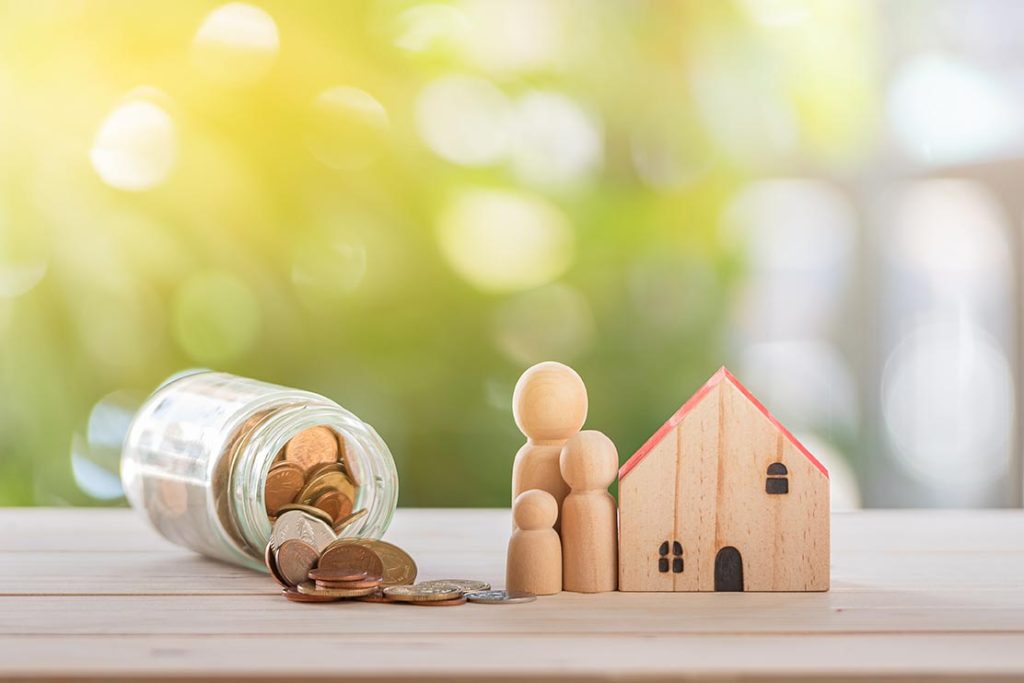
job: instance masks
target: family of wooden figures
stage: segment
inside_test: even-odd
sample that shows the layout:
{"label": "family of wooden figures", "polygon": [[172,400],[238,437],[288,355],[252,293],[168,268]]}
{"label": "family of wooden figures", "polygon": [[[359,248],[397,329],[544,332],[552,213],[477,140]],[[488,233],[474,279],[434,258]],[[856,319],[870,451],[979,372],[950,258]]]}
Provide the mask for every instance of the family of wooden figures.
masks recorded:
{"label": "family of wooden figures", "polygon": [[[547,362],[528,368],[516,385],[512,403],[516,424],[528,440],[516,454],[512,478],[513,533],[508,546],[506,588],[534,593],[628,591],[820,591],[829,589],[829,482],[827,469],[725,368],[721,368],[655,432],[620,469],[615,444],[600,431],[581,431],[589,409],[586,388],[578,373],[561,363]],[[619,507],[607,487],[619,477]]]}
{"label": "family of wooden figures", "polygon": [[512,479],[513,532],[508,547],[506,589],[544,595],[563,591],[600,592],[617,590],[617,504],[607,489],[618,475],[618,453],[610,438],[595,430],[580,431],[587,417],[588,401],[585,384],[574,370],[560,363],[546,362],[530,367],[519,379],[513,397],[513,411],[517,426],[528,439],[515,456]]}

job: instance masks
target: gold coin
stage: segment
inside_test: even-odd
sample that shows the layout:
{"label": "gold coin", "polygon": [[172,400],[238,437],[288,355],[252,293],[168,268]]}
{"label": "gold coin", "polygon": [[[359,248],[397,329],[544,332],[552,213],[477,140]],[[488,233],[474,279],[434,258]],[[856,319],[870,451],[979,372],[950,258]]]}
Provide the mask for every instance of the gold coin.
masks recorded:
{"label": "gold coin", "polygon": [[320,473],[313,477],[307,479],[297,498],[297,502],[307,505],[312,505],[319,496],[331,490],[335,490],[339,492],[351,501],[355,501],[355,487],[344,473],[339,470],[329,470]]}
{"label": "gold coin", "polygon": [[381,559],[384,565],[383,578],[383,586],[390,586],[411,584],[415,581],[418,571],[416,563],[410,555],[400,548],[390,543],[381,540],[365,539],[340,539],[336,542],[348,541],[366,546],[375,552]]}
{"label": "gold coin", "polygon": [[333,521],[327,513],[320,509],[312,506],[295,503],[290,503],[279,508],[277,517],[279,517],[290,511],[300,511],[326,523],[330,525]]}
{"label": "gold coin", "polygon": [[339,598],[353,598],[366,596],[378,591],[378,586],[372,586],[358,589],[352,588],[341,589],[325,588],[319,588],[313,581],[306,581],[297,585],[297,591],[303,594]]}
{"label": "gold coin", "polygon": [[368,514],[368,510],[365,508],[361,508],[340,519],[334,526],[333,529],[336,534],[340,533],[344,529],[356,521],[364,517]]}
{"label": "gold coin", "polygon": [[267,475],[264,494],[267,514],[275,517],[279,514],[282,507],[291,503],[304,486],[305,478],[303,470],[292,463],[283,462],[271,467]]}
{"label": "gold coin", "polygon": [[285,446],[285,461],[293,463],[306,470],[321,463],[328,463],[337,462],[339,446],[335,433],[328,427],[322,425],[307,429],[293,436]]}
{"label": "gold coin", "polygon": [[307,580],[309,571],[316,567],[320,556],[315,547],[297,539],[291,539],[284,541],[276,553],[276,564],[281,577],[290,586],[295,586]]}
{"label": "gold coin", "polygon": [[425,601],[454,600],[462,597],[462,593],[459,589],[448,586],[430,586],[421,584],[411,585],[391,586],[384,589],[384,595],[389,599],[397,601],[414,602]]}
{"label": "gold coin", "polygon": [[464,593],[471,592],[489,591],[491,588],[490,584],[479,580],[459,579],[443,579],[439,580],[433,580],[422,582],[416,585],[442,586],[446,586],[459,590]]}
{"label": "gold coin", "polygon": [[407,604],[422,606],[454,606],[466,604],[467,600],[466,596],[460,596],[460,597],[447,600],[415,601],[409,601]]}
{"label": "gold coin", "polygon": [[315,603],[336,602],[341,598],[318,593],[308,594],[302,593],[291,587],[283,589],[282,593],[287,599],[294,602],[309,603]]}

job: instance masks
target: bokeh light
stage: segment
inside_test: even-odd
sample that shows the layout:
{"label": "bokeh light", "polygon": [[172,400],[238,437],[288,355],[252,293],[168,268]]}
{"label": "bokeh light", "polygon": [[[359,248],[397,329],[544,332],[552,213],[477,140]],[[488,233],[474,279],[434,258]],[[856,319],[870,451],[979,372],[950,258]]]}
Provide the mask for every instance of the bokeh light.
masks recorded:
{"label": "bokeh light", "polygon": [[483,69],[498,73],[511,73],[541,69],[550,65],[557,59],[562,38],[562,23],[556,3],[545,0],[517,0],[511,3],[500,0],[461,0],[458,5],[468,19],[471,30],[462,34],[462,48],[466,57]]}
{"label": "bokeh light", "polygon": [[515,295],[496,311],[494,323],[497,346],[510,360],[525,367],[554,357],[567,363],[583,354],[594,341],[595,325],[589,303],[579,291],[565,284],[556,283]]}
{"label": "bokeh light", "polygon": [[389,126],[389,117],[383,105],[369,93],[351,86],[335,86],[320,93],[315,99],[312,106],[312,115],[307,140],[308,146],[315,157],[328,166],[338,170],[351,171],[363,169],[379,155],[386,141],[386,133]]}
{"label": "bokeh light", "polygon": [[95,170],[104,182],[117,189],[133,191],[147,190],[158,185],[166,179],[174,166],[177,156],[177,134],[175,124],[169,113],[155,102],[144,99],[131,98],[117,106],[102,123],[95,136],[90,153],[90,159]]}
{"label": "bokeh light", "polygon": [[425,3],[406,9],[397,17],[394,44],[401,49],[414,53],[420,53],[436,49],[446,49],[454,51],[470,32],[470,21],[458,7],[439,3]]}
{"label": "bokeh light", "polygon": [[516,173],[524,182],[542,185],[566,185],[582,181],[595,172],[601,163],[603,154],[600,124],[594,117],[567,96],[555,92],[533,91],[522,96],[516,106],[516,135],[511,158]]}
{"label": "bokeh light", "polygon": [[1009,460],[1008,446],[1013,428],[1014,402],[1011,370],[1006,357],[987,335],[969,322],[962,320],[958,322],[932,321],[920,323],[891,354],[885,366],[881,398],[886,430],[901,461],[917,479],[942,486],[950,500],[970,504],[978,487],[1005,473]]}
{"label": "bokeh light", "polygon": [[888,96],[888,107],[895,137],[911,159],[930,164],[962,163],[994,155],[1003,156],[1014,150],[1019,150],[1024,142],[1024,124],[1020,118],[1016,95],[1009,86],[988,72],[950,56],[927,53],[909,61],[895,74]]}
{"label": "bokeh light", "polygon": [[496,292],[521,290],[547,283],[559,277],[570,265],[574,250],[574,238],[572,229],[565,214],[554,205],[538,197],[523,193],[489,189],[465,190],[455,197],[438,219],[438,232],[442,252],[454,270],[479,289]]}
{"label": "bokeh light", "polygon": [[193,63],[203,75],[215,81],[238,85],[250,84],[261,79],[274,64],[279,48],[279,37],[277,25],[272,16],[257,6],[239,2],[232,2],[219,7],[210,12],[201,23],[193,39],[192,52]]}
{"label": "bokeh light", "polygon": [[261,313],[259,304],[252,290],[238,278],[223,272],[207,271],[190,276],[176,292],[173,311],[174,336],[181,348],[194,360],[203,364],[215,365],[235,359],[247,351],[254,343],[261,327]]}
{"label": "bokeh light", "polygon": [[440,157],[454,163],[470,166],[480,166],[496,163],[506,155],[513,135],[514,114],[511,102],[501,90],[487,80],[478,77],[454,75],[441,78],[427,85],[416,100],[416,128],[427,146]]}

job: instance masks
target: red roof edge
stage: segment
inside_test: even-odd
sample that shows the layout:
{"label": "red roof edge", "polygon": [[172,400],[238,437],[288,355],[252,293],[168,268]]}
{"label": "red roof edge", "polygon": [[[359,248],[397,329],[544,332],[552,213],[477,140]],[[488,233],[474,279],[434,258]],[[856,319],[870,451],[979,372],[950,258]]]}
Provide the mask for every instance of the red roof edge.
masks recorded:
{"label": "red roof edge", "polygon": [[783,425],[766,408],[738,379],[723,366],[652,435],[622,466],[619,471],[620,480],[630,473],[663,438],[679,424],[688,413],[706,397],[708,393],[724,379],[728,381],[742,393],[768,420],[772,424],[828,479],[828,471],[820,461],[812,455],[800,441]]}

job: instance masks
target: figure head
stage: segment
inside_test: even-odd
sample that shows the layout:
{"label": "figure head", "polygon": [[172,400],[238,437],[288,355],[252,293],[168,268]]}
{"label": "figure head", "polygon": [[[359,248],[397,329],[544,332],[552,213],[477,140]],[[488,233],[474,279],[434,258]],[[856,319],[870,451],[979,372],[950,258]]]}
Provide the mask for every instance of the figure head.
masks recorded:
{"label": "figure head", "polygon": [[572,490],[584,490],[607,489],[618,474],[618,455],[614,443],[603,433],[593,430],[587,430],[578,433],[569,439],[561,450],[559,462],[562,477]]}
{"label": "figure head", "polygon": [[516,527],[523,530],[536,530],[549,529],[553,527],[558,517],[558,505],[554,497],[546,491],[538,489],[530,489],[519,494],[514,501],[512,507],[513,520]]}
{"label": "figure head", "polygon": [[524,435],[536,441],[558,441],[567,439],[578,431],[586,420],[588,405],[586,388],[580,376],[571,368],[561,363],[549,361],[537,364],[526,370],[517,382],[513,397],[513,413],[517,426]]}

